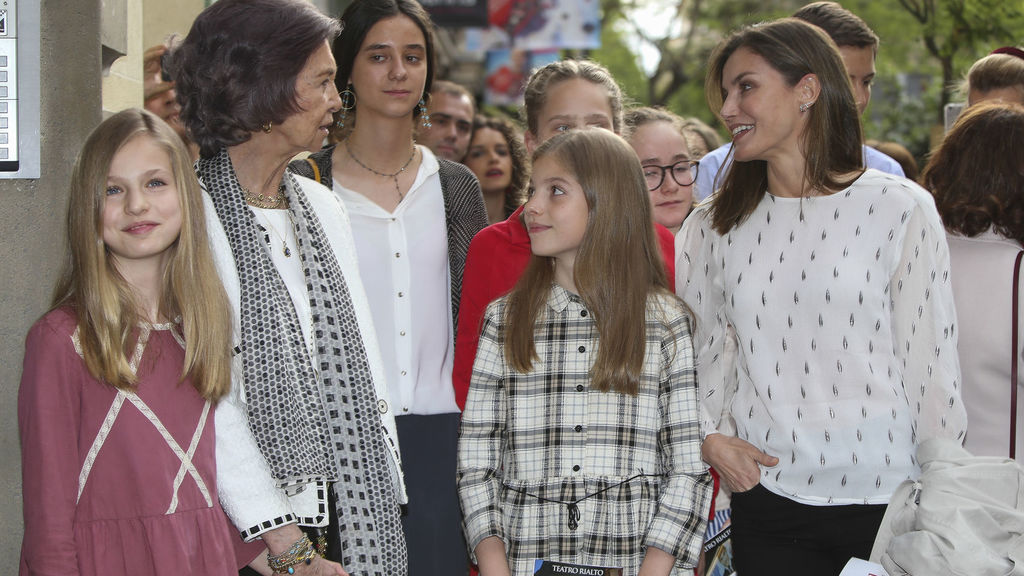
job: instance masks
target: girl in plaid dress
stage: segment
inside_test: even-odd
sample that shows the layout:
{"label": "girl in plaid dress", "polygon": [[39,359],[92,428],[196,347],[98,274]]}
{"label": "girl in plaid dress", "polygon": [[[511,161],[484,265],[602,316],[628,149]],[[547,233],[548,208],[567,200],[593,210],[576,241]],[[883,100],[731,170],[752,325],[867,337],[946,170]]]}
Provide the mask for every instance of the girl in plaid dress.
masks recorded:
{"label": "girl in plaid dress", "polygon": [[605,130],[584,130],[561,134],[540,145],[534,154],[530,196],[523,213],[534,256],[513,292],[487,307],[459,441],[458,484],[468,542],[483,576],[534,574],[545,561],[592,567],[620,570],[623,575],[682,574],[696,563],[710,503],[712,479],[701,460],[697,392],[687,308],[667,289],[644,179],[636,154],[621,138]]}

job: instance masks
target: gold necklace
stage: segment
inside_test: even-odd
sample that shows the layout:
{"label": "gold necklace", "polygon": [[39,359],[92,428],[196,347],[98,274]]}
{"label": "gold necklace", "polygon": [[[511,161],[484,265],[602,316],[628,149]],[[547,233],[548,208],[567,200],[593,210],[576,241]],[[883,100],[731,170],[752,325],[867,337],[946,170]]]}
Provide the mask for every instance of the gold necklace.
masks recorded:
{"label": "gold necklace", "polygon": [[404,198],[399,185],[398,177],[411,163],[415,156],[416,148],[413,144],[410,156],[404,164],[398,170],[393,173],[389,174],[378,171],[366,165],[356,157],[352,151],[350,142],[346,142],[346,150],[349,156],[360,166],[366,170],[378,176],[392,178],[394,182],[397,195],[400,203]]}
{"label": "gold necklace", "polygon": [[248,188],[242,188],[244,193],[245,199],[247,203],[256,207],[266,209],[276,209],[284,207],[287,200],[285,194],[285,186],[279,186],[277,195],[266,195],[262,193],[256,194],[252,193]]}
{"label": "gold necklace", "polygon": [[[291,258],[292,252],[287,244],[287,236],[280,234],[273,224],[269,215],[265,215],[265,222],[270,228],[273,234],[280,239],[282,251],[286,258]],[[290,212],[285,212],[291,225],[293,237],[294,235],[294,223]],[[269,243],[269,237],[268,239],[268,245]]]}

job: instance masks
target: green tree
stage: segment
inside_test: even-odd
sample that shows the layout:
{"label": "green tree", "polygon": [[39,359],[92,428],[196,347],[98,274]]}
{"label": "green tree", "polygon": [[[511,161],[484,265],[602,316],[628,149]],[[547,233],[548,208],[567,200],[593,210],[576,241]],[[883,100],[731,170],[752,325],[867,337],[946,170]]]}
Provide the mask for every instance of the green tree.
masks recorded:
{"label": "green tree", "polygon": [[997,45],[1018,43],[1024,35],[1024,3],[1019,1],[993,0],[899,0],[899,4],[919,25],[918,37],[931,57],[937,62],[941,75],[941,90],[935,113],[936,122],[942,124],[944,106],[952,100],[956,82],[962,69]]}

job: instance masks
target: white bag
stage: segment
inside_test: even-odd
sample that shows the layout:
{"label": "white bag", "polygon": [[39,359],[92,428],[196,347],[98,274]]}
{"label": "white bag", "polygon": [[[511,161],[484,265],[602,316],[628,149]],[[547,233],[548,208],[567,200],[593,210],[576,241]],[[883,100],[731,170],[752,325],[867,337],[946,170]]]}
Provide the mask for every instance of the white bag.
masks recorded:
{"label": "white bag", "polygon": [[871,561],[882,564],[890,576],[977,575],[1024,575],[1024,469],[1014,460],[995,457],[975,457],[954,441],[936,438],[919,445],[917,454],[922,472],[917,482],[907,480],[899,486],[889,503],[871,553]]}

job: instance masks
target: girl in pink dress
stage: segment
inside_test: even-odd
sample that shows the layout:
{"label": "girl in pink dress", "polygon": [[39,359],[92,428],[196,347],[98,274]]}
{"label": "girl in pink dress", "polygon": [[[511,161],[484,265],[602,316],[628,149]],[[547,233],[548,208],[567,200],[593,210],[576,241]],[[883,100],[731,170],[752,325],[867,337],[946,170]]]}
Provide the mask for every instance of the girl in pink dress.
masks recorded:
{"label": "girl in pink dress", "polygon": [[18,407],[22,457],[25,529],[19,574],[233,575],[260,552],[262,545],[244,546],[228,522],[217,500],[213,405],[230,388],[230,320],[228,303],[208,248],[200,193],[187,151],[171,128],[150,112],[132,108],[110,117],[91,134],[75,164],[71,184],[66,236],[69,255],[54,293],[52,309],[29,330]]}

